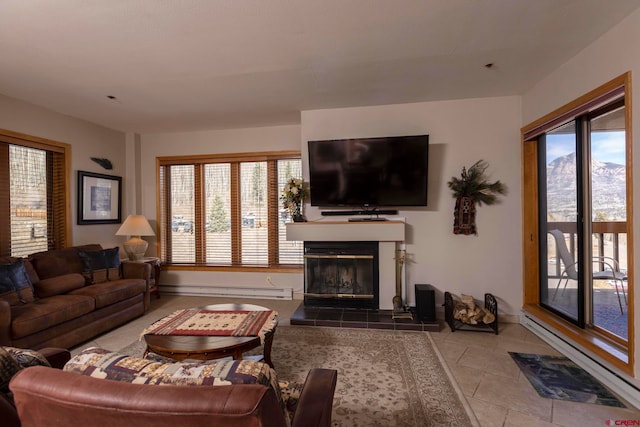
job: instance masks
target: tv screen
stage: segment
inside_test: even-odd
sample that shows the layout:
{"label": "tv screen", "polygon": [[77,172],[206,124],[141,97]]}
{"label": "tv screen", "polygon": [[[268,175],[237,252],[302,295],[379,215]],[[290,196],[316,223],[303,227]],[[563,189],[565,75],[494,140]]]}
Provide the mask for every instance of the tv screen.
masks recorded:
{"label": "tv screen", "polygon": [[359,206],[366,207],[389,206],[427,206],[427,188],[429,135],[424,135],[374,138],[366,138],[308,141],[310,184],[310,203],[314,206]]}

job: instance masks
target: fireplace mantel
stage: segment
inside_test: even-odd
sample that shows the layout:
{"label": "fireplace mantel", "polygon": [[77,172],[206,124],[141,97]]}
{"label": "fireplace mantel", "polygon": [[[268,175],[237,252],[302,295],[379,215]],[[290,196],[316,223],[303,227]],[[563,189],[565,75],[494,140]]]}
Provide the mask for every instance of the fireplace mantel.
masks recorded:
{"label": "fireplace mantel", "polygon": [[296,241],[368,241],[391,242],[401,242],[405,240],[405,224],[403,221],[391,220],[390,221],[352,222],[340,221],[326,222],[308,222],[286,223],[286,236],[287,240]]}

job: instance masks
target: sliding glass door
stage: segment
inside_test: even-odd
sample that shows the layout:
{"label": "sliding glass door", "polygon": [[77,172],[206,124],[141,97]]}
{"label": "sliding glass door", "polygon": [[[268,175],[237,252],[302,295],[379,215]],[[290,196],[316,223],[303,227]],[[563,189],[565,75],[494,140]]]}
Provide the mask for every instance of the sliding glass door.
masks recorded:
{"label": "sliding glass door", "polygon": [[557,126],[538,137],[538,164],[540,248],[540,305],[582,328],[592,328],[622,342],[628,341],[627,278],[627,195],[625,115],[624,99],[619,99]]}

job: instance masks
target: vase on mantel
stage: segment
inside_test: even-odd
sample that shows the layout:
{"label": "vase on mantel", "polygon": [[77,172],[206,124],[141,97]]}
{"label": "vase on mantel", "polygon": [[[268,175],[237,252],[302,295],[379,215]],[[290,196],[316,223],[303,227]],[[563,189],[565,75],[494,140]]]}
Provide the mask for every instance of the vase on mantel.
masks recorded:
{"label": "vase on mantel", "polygon": [[291,212],[290,212],[293,222],[306,222],[306,219],[304,218],[303,211],[303,205],[300,201],[299,203],[293,202],[291,208]]}

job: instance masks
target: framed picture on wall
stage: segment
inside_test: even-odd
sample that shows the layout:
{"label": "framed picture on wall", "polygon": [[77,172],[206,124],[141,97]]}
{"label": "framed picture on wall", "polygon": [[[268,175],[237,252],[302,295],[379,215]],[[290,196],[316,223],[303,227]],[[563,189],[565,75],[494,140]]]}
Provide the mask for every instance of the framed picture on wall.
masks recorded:
{"label": "framed picture on wall", "polygon": [[88,224],[98,224],[121,223],[121,204],[122,196],[121,192],[122,178],[117,176],[106,175],[82,171],[78,171],[78,203],[77,222],[79,225]]}

